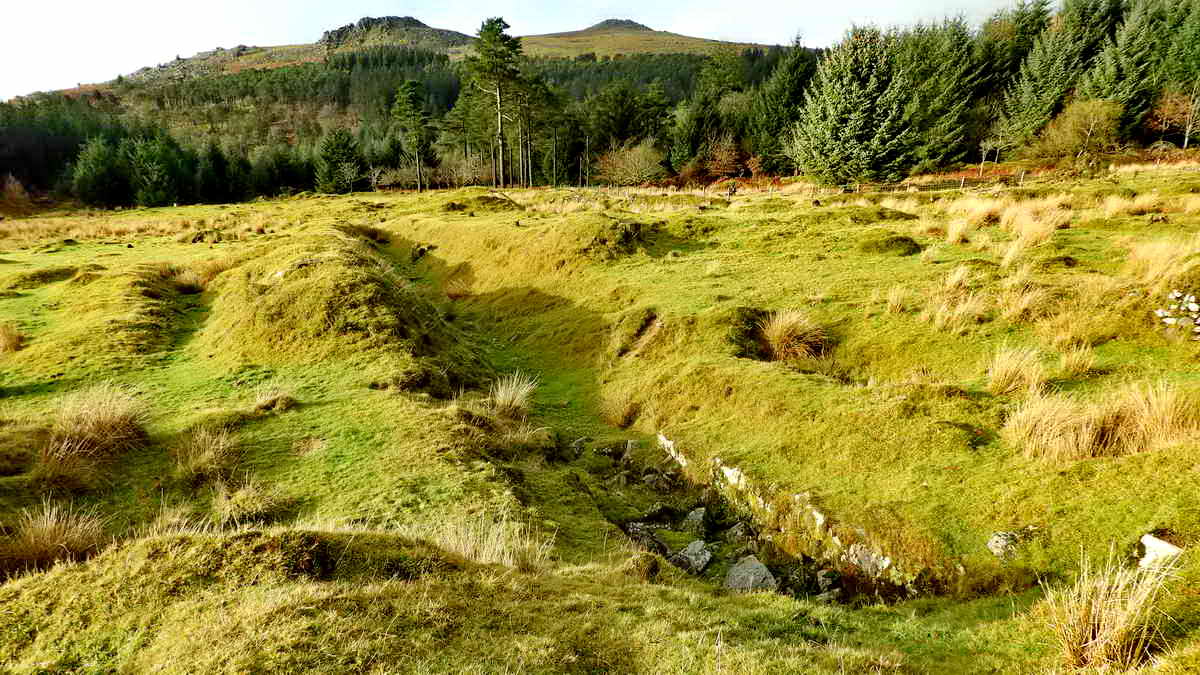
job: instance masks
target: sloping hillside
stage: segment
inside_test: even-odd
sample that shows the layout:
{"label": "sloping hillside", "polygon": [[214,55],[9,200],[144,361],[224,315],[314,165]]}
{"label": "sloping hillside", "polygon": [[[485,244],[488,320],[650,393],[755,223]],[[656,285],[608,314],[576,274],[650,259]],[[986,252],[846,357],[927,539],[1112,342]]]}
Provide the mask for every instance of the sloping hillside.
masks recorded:
{"label": "sloping hillside", "polygon": [[[384,45],[397,45],[449,53],[455,59],[464,58],[469,52],[473,37],[457,31],[431,27],[412,17],[365,17],[358,22],[327,31],[316,43],[280,46],[239,46],[231,48],[219,48],[152,67],[146,67],[128,76],[129,80],[144,82],[167,82],[207,75],[236,72],[252,68],[269,69],[304,63],[321,62],[328,54]],[[654,30],[632,21],[611,19],[584,30],[522,37],[525,55],[532,57],[571,58],[591,53],[598,57],[641,54],[709,54],[716,50],[762,48],[766,46],[746,43],[731,43]]]}
{"label": "sloping hillside", "polygon": [[632,21],[611,19],[601,22],[584,30],[522,37],[522,43],[528,55],[543,57],[571,57],[592,53],[599,57],[621,54],[664,53],[709,53],[721,49],[739,49],[760,48],[764,45],[725,42],[682,35],[664,31],[658,31]]}
{"label": "sloping hillside", "polygon": [[[0,241],[0,570],[16,576],[0,586],[0,669],[214,671],[423,669],[429,672],[1047,672],[1073,660],[1055,642],[1044,586],[1069,586],[1081,555],[1136,565],[1145,534],[1186,551],[1157,609],[1172,617],[1154,643],[1133,655],[1185,673],[1200,653],[1194,452],[1200,439],[1195,341],[1155,316],[1173,289],[1196,293],[1200,180],[1194,170],[1133,169],[1088,182],[1030,179],[1022,186],[885,197],[816,193],[802,183],[749,195],[557,189],[304,196],[242,205],[73,213],[4,221]],[[746,565],[761,574],[752,595],[735,593]],[[99,420],[123,433],[98,436]]]}

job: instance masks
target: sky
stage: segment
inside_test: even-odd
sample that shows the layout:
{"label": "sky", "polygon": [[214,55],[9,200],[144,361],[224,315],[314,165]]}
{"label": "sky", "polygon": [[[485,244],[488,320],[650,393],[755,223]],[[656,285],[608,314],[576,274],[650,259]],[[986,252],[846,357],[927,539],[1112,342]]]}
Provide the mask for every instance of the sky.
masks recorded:
{"label": "sky", "polygon": [[1014,0],[956,0],[944,3],[915,0],[844,0],[833,2],[694,0],[602,0],[586,3],[565,3],[560,0],[491,0],[487,2],[460,2],[453,0],[340,0],[208,0],[201,2],[150,0],[35,0],[31,2],[4,0],[0,49],[0,101],[25,94],[111,80],[117,76],[217,47],[282,45],[315,42],[323,32],[368,16],[414,16],[430,26],[474,34],[484,17],[503,16],[518,36],[578,30],[608,18],[631,19],[658,30],[714,39],[769,44],[787,44],[799,33],[809,47],[833,45],[851,24],[873,23],[887,26],[957,14],[976,22]]}

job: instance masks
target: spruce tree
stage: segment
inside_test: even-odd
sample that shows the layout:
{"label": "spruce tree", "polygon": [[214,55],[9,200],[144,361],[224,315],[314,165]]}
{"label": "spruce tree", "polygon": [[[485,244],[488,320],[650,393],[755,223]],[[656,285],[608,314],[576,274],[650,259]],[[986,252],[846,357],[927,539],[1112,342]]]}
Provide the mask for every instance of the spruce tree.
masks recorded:
{"label": "spruce tree", "polygon": [[855,27],[818,67],[814,82],[785,150],[801,171],[823,182],[840,183],[855,180],[899,180],[915,161],[916,133],[907,120],[906,109],[913,92],[912,84],[899,67],[895,39],[874,28]]}
{"label": "spruce tree", "polygon": [[1002,134],[1008,145],[1024,145],[1036,136],[1062,109],[1072,91],[1107,40],[1112,38],[1122,18],[1123,0],[1067,0],[1063,8],[1035,43],[1012,86],[1005,95]]}
{"label": "spruce tree", "polygon": [[1162,64],[1166,56],[1166,44],[1162,38],[1168,31],[1170,12],[1165,0],[1138,0],[1114,39],[1110,40],[1097,58],[1094,66],[1081,83],[1078,93],[1080,97],[1113,101],[1122,105],[1121,135],[1126,138],[1133,136],[1140,128],[1161,88],[1163,71]]}
{"label": "spruce tree", "polygon": [[399,132],[399,137],[403,151],[413,164],[418,192],[423,188],[423,178],[422,171],[431,143],[431,134],[427,117],[423,109],[423,98],[419,83],[408,79],[399,89],[391,111],[391,117]]}
{"label": "spruce tree", "polygon": [[973,35],[963,19],[950,19],[937,24],[921,24],[901,34],[897,38],[901,70],[912,84],[912,93],[906,112],[910,126],[917,131],[919,137],[914,149],[915,171],[931,171],[961,162],[974,145],[968,137],[972,99],[977,69],[972,57]]}
{"label": "spruce tree", "polygon": [[351,192],[362,177],[363,168],[357,142],[354,137],[346,128],[336,128],[324,137],[321,143],[317,160],[315,181],[317,192],[339,194]]}
{"label": "spruce tree", "polygon": [[795,168],[783,150],[783,139],[798,119],[804,93],[816,71],[817,59],[813,52],[803,47],[798,38],[767,80],[756,92],[751,113],[752,143],[753,152],[758,158],[762,169],[768,173],[778,173]]}

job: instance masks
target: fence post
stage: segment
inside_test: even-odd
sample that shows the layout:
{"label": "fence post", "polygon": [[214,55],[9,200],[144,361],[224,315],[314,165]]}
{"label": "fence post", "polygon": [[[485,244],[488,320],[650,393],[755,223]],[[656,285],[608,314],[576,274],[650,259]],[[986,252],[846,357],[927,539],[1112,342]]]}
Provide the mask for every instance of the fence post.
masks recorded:
{"label": "fence post", "polygon": [[1023,186],[1024,179],[1026,174],[1026,170],[1022,170],[1019,180],[1019,186]]}

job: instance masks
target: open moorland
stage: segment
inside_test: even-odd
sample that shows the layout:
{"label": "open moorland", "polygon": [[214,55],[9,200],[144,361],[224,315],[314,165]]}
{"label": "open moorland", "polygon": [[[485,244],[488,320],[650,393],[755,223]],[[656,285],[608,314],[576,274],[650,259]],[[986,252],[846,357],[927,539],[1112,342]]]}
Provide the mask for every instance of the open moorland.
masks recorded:
{"label": "open moorland", "polygon": [[[888,195],[824,193],[799,182],[732,194],[713,191],[559,189],[310,195],[233,205],[99,211],[67,210],[7,219],[0,227],[0,529],[0,662],[8,672],[204,671],[439,672],[1035,672],[1091,665],[1187,673],[1200,665],[1196,487],[1200,388],[1191,294],[1200,290],[1200,171],[1187,165],[1123,167],[1097,179],[1028,178],[1022,185]],[[1132,573],[1145,536],[1185,551],[1175,564]]]}

